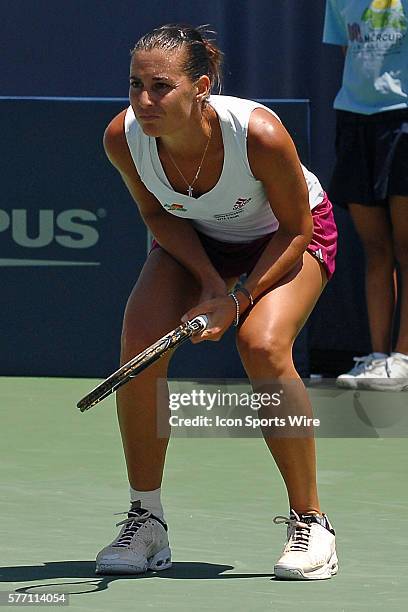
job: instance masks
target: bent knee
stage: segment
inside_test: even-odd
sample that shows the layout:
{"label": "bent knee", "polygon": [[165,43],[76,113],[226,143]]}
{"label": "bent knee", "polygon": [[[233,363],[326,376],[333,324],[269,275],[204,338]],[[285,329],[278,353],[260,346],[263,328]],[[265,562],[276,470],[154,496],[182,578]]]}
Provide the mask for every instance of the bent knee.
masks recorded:
{"label": "bent knee", "polygon": [[387,242],[381,243],[381,241],[373,240],[366,240],[364,243],[364,250],[366,261],[366,266],[374,266],[379,267],[386,266],[392,264],[394,258],[394,254],[392,244]]}
{"label": "bent knee", "polygon": [[145,328],[140,327],[136,325],[131,326],[124,323],[121,335],[121,361],[127,361],[151,345],[158,340],[160,336],[153,333]]}
{"label": "bent knee", "polygon": [[266,332],[260,337],[255,337],[246,333],[239,333],[237,337],[237,344],[238,350],[247,370],[247,371],[262,372],[266,371],[274,376],[278,376],[287,371],[288,365],[292,363],[292,340],[277,332]]}

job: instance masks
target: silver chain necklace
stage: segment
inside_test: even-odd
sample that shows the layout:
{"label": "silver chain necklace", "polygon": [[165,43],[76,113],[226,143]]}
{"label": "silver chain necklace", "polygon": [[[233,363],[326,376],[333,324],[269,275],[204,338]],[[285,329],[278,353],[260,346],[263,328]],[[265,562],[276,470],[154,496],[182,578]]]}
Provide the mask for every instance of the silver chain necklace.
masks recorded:
{"label": "silver chain necklace", "polygon": [[167,149],[166,151],[171,161],[175,167],[185,183],[187,187],[187,192],[189,197],[193,197],[193,187],[198,178],[208,149],[212,134],[212,129],[210,121],[209,123],[210,133],[199,165],[196,173],[191,183],[189,183],[179,168],[169,151]]}

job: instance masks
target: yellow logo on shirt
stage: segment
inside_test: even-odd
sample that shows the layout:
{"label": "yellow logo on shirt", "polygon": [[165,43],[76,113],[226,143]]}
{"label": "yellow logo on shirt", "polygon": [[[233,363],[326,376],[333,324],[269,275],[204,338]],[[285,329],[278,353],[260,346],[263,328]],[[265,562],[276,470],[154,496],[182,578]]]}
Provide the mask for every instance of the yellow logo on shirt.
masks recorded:
{"label": "yellow logo on shirt", "polygon": [[407,20],[401,0],[372,0],[368,8],[363,12],[362,21],[366,23],[373,29],[377,30],[384,29],[390,29],[402,32],[406,30],[408,25]]}

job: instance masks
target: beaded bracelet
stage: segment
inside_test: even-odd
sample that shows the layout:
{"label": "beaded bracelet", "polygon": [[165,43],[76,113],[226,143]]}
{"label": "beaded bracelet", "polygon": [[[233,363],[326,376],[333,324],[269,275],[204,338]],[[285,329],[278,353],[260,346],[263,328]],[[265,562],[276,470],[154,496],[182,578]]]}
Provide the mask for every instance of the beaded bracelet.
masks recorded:
{"label": "beaded bracelet", "polygon": [[236,288],[235,291],[241,291],[249,300],[251,308],[254,304],[254,300],[251,294],[247,288],[243,286],[240,286]]}
{"label": "beaded bracelet", "polygon": [[237,298],[233,292],[228,293],[228,294],[233,300],[235,304],[236,310],[234,325],[236,327],[237,327],[239,323],[240,313],[240,309],[239,302]]}

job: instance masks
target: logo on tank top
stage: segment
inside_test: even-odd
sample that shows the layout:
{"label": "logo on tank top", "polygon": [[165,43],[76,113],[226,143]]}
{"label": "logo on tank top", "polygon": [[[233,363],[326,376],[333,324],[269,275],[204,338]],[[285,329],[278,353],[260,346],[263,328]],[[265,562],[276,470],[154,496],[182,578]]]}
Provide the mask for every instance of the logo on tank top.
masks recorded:
{"label": "logo on tank top", "polygon": [[176,203],[169,204],[165,203],[164,206],[167,210],[172,211],[187,212],[187,210],[182,204]]}
{"label": "logo on tank top", "polygon": [[246,198],[242,197],[237,199],[233,206],[232,211],[220,214],[215,214],[214,217],[217,221],[228,221],[236,219],[240,217],[244,211],[245,205],[253,198]]}
{"label": "logo on tank top", "polygon": [[245,206],[251,199],[252,198],[238,198],[233,207],[233,210],[239,210]]}
{"label": "logo on tank top", "polygon": [[242,197],[238,198],[234,204],[231,212],[228,212],[214,215],[214,218],[218,221],[228,221],[236,219],[240,217],[244,211],[245,205],[253,198],[246,198]]}

